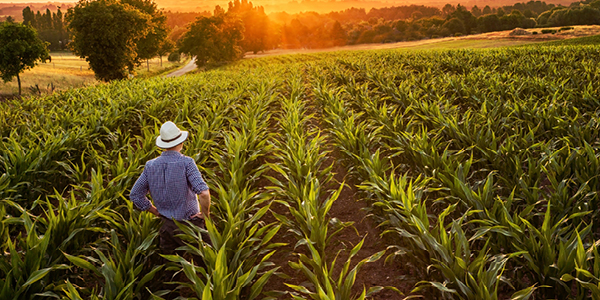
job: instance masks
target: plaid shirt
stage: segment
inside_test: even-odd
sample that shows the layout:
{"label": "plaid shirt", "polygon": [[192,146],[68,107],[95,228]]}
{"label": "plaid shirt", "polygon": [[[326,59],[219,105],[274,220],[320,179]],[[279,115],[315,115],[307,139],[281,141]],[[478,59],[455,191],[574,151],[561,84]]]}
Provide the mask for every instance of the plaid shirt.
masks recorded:
{"label": "plaid shirt", "polygon": [[143,172],[134,185],[130,194],[130,198],[137,207],[142,210],[146,210],[151,207],[151,203],[146,196],[149,191],[160,214],[167,218],[177,220],[188,220],[191,216],[200,212],[198,200],[196,195],[209,189],[202,177],[193,159],[182,154],[176,151],[164,151],[160,156],[147,162]]}

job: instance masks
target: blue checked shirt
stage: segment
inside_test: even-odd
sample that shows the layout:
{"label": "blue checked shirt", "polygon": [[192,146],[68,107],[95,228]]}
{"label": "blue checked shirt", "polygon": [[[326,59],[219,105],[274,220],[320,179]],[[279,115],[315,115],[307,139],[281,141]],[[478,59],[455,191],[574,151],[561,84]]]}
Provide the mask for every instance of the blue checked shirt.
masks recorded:
{"label": "blue checked shirt", "polygon": [[192,216],[200,212],[198,200],[196,195],[209,189],[202,177],[193,159],[182,154],[176,151],[164,151],[160,156],[147,162],[143,172],[134,185],[130,194],[130,198],[135,205],[141,210],[148,210],[152,204],[146,196],[149,191],[156,207],[160,214],[167,218],[177,220],[187,220]]}

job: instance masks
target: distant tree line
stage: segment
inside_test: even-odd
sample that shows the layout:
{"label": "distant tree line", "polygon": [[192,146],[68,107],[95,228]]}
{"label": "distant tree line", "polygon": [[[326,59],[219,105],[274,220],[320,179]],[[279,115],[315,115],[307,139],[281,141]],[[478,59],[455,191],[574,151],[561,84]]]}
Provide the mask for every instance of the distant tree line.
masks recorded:
{"label": "distant tree line", "polygon": [[59,8],[55,14],[50,11],[34,13],[29,7],[23,10],[23,24],[36,29],[41,39],[50,43],[50,49],[64,49],[68,39],[71,51],[87,60],[98,78],[105,81],[124,78],[132,73],[134,67],[157,55],[161,57],[173,52],[169,57],[178,58],[180,52],[195,56],[198,66],[202,66],[237,60],[247,52],[255,53],[276,48],[322,48],[356,44],[393,42],[462,35],[519,28],[600,24],[600,0],[589,0],[576,2],[567,7],[535,1],[493,8],[488,5],[482,8],[448,4],[441,8],[414,5],[366,10],[353,8],[342,11],[323,14],[308,12],[291,15],[284,12],[267,16],[262,6],[255,6],[247,0],[235,0],[229,3],[227,9],[216,6],[214,12],[188,13],[177,13],[160,11],[152,0],[82,0],[64,16]]}
{"label": "distant tree line", "polygon": [[569,7],[557,6],[540,1],[532,1],[494,8],[487,6],[481,8],[474,6],[470,9],[464,6],[447,4],[442,8],[415,5],[375,9],[371,9],[368,13],[363,9],[348,9],[344,11],[325,14],[318,14],[313,12],[291,15],[284,13],[274,14],[270,16],[278,25],[278,30],[271,31],[279,41],[279,48],[321,48],[344,45],[406,41],[481,33],[520,28],[600,24],[600,0],[589,0],[573,3]]}
{"label": "distant tree line", "polygon": [[44,12],[37,11],[36,13],[32,11],[29,6],[22,10],[23,16],[23,24],[33,27],[37,32],[40,39],[49,43],[49,50],[63,50],[67,48],[68,38],[68,31],[65,22],[63,14],[59,6],[56,12],[51,12],[49,8]]}

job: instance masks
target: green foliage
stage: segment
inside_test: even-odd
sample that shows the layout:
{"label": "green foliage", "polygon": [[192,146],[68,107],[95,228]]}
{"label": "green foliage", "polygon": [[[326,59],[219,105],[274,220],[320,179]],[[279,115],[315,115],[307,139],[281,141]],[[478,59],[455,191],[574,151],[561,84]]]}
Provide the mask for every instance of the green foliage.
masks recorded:
{"label": "green foliage", "polygon": [[176,52],[173,52],[169,54],[168,59],[168,60],[172,62],[179,61],[180,59],[180,53]]}
{"label": "green foliage", "polygon": [[225,14],[221,14],[210,17],[203,17],[199,18],[189,26],[189,30],[185,33],[180,41],[179,51],[196,57],[196,65],[199,67],[209,64],[234,61],[239,59],[243,56],[243,52],[240,43],[244,36],[244,28],[241,20],[229,16]]}
{"label": "green foliage", "polygon": [[[598,294],[599,262],[598,253],[600,168],[599,68],[600,56],[596,46],[535,46],[502,49],[408,52],[404,50],[326,53],[253,59],[183,78],[122,81],[0,104],[0,234],[0,284],[7,292],[2,299],[27,299],[44,296],[67,299],[159,299],[167,293],[158,274],[166,269],[184,274],[179,289],[192,289],[196,298],[234,299],[288,296],[295,299],[362,299],[383,288],[368,289],[356,286],[365,264],[384,257],[411,270],[404,282],[414,289],[409,297],[424,296],[449,299],[495,299],[512,294],[512,299],[588,298]],[[166,265],[157,254],[158,218],[135,210],[126,197],[144,163],[158,154],[153,142],[163,120],[173,120],[192,133],[183,150],[197,161],[212,190],[213,210],[205,232],[193,227],[182,227],[185,255],[169,257]],[[383,232],[387,252],[363,253],[370,248],[359,242],[339,251],[333,251],[338,232],[353,225],[331,214],[333,204],[342,204],[344,183],[334,181],[331,153],[336,152],[350,175],[344,182],[356,182],[360,197],[368,203],[368,211]],[[290,278],[273,264],[284,233],[291,239],[289,266],[303,278],[301,286],[286,280],[288,291],[272,291],[265,288],[274,275]],[[201,240],[201,233],[209,234],[211,246]]]}
{"label": "green foliage", "polygon": [[[514,299],[565,297],[572,295],[574,287],[561,283],[578,276],[577,294],[582,295],[595,288],[582,282],[595,279],[582,271],[592,269],[584,250],[598,238],[590,236],[591,228],[598,225],[597,212],[588,205],[597,202],[595,173],[598,158],[590,143],[597,145],[595,132],[598,119],[589,109],[596,103],[595,98],[563,92],[561,96],[545,94],[548,90],[533,82],[551,82],[556,90],[566,91],[567,87],[598,89],[593,71],[581,77],[581,84],[570,81],[576,67],[569,58],[545,66],[553,75],[529,71],[536,63],[514,60],[519,54],[538,55],[548,60],[575,50],[587,54],[596,53],[591,47],[529,47],[481,52],[477,51],[391,53],[387,56],[364,54],[360,58],[332,59],[330,64],[314,66],[312,85],[338,148],[344,155],[367,198],[372,202],[372,209],[397,251],[387,259],[400,259],[415,271],[416,294],[432,287],[443,297],[450,299],[497,299],[502,285],[515,287]],[[525,76],[533,80],[517,91],[508,93],[493,82],[518,82]],[[553,109],[558,102],[572,108],[558,112]],[[574,130],[556,131],[559,123]],[[530,278],[530,285],[523,285],[522,278]]]}
{"label": "green foliage", "polygon": [[0,24],[0,76],[4,82],[10,82],[15,76],[19,82],[19,96],[21,93],[21,85],[19,73],[34,67],[38,61],[45,62],[49,56],[47,46],[44,42],[39,39],[35,30],[28,26],[17,23],[9,22],[4,22]]}
{"label": "green foliage", "polygon": [[[149,26],[147,33],[138,39],[135,43],[137,47],[136,52],[137,53],[136,64],[143,60],[149,59],[157,55],[161,52],[161,48],[169,43],[166,41],[169,31],[166,24],[166,17],[161,9],[160,11],[156,4],[151,0],[122,0],[121,3],[130,5],[150,17]],[[171,50],[167,50],[162,52],[167,52]]]}
{"label": "green foliage", "polygon": [[126,78],[139,60],[139,55],[146,56],[138,53],[138,41],[147,37],[150,32],[154,33],[152,26],[152,17],[128,4],[112,0],[97,0],[99,1],[80,2],[67,13],[66,19],[69,24],[68,27],[73,37],[70,47],[74,53],[88,61],[97,78],[104,81]]}

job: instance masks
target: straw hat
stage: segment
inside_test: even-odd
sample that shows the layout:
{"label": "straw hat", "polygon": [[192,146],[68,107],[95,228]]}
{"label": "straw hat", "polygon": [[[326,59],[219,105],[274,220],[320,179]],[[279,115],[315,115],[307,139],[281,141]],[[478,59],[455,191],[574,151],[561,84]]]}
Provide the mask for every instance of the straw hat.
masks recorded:
{"label": "straw hat", "polygon": [[186,140],[189,134],[187,131],[181,131],[172,121],[166,121],[161,127],[160,132],[160,136],[157,137],[156,141],[156,145],[160,148],[166,149],[171,148],[180,144]]}

